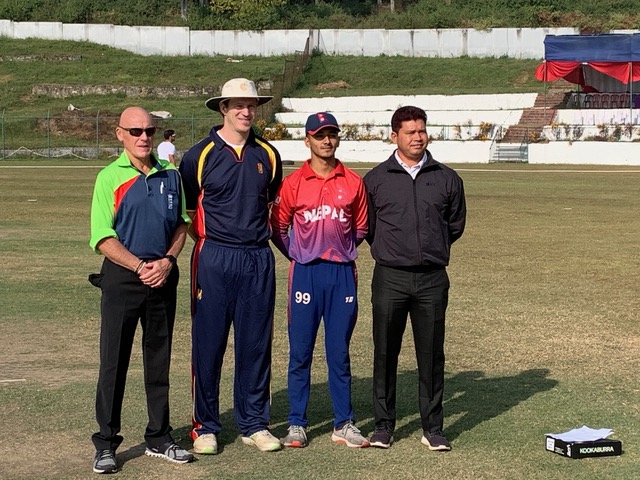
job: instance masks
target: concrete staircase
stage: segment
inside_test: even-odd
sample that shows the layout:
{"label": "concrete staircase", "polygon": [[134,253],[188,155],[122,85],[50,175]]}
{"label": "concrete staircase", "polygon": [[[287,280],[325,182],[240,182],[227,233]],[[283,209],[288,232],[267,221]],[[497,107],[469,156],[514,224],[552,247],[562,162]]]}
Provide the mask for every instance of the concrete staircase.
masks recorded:
{"label": "concrete staircase", "polygon": [[525,109],[518,124],[510,126],[503,137],[500,143],[527,143],[538,138],[542,131],[543,126],[551,124],[556,114],[556,109],[547,109],[533,106],[533,108]]}
{"label": "concrete staircase", "polygon": [[518,124],[509,127],[500,141],[492,147],[492,162],[528,162],[528,144],[540,137],[543,127],[552,123],[559,108],[565,108],[570,94],[570,84],[563,84],[557,85],[553,84],[555,88],[550,89],[546,94],[538,94],[532,108],[524,109]]}
{"label": "concrete staircase", "polygon": [[501,141],[503,143],[527,143],[540,137],[543,126],[551,124],[556,115],[557,108],[565,108],[570,94],[568,90],[563,89],[551,89],[545,94],[538,94],[534,103],[533,108],[525,109],[518,124],[509,127]]}
{"label": "concrete staircase", "polygon": [[528,162],[528,144],[540,137],[543,126],[551,124],[556,114],[556,109],[552,109],[542,108],[534,106],[533,108],[525,109],[518,124],[509,126],[501,140],[492,146],[491,162]]}

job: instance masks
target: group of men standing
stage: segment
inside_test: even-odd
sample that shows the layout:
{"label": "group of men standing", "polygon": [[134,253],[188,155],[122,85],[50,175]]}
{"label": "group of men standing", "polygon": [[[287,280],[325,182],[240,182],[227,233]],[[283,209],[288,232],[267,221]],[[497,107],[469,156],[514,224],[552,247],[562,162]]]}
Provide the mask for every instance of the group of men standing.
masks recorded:
{"label": "group of men standing", "polygon": [[[177,263],[188,230],[195,242],[191,260],[193,451],[198,454],[218,453],[220,375],[230,329],[233,324],[235,353],[234,414],[243,442],[264,451],[307,446],[308,409],[313,351],[320,322],[324,320],[326,356],[334,418],[331,440],[352,447],[391,447],[396,419],[396,384],[398,360],[407,319],[411,317],[419,375],[419,405],[424,436],[421,441],[433,451],[452,448],[443,433],[444,335],[449,283],[446,271],[451,246],[464,231],[466,208],[462,179],[451,169],[435,161],[427,149],[426,113],[418,107],[401,107],[393,114],[391,139],[398,150],[362,178],[336,159],[340,128],[335,117],[326,111],[309,116],[305,126],[305,142],[311,157],[283,181],[282,162],[276,149],[252,130],[258,106],[273,98],[258,95],[254,82],[235,78],[225,84],[219,97],[208,99],[205,106],[220,113],[224,121],[185,154],[178,169],[169,161],[157,159],[152,153],[155,128],[150,114],[135,106],[123,111],[115,133],[125,149],[120,157],[98,174],[92,203],[91,246],[106,257],[100,272],[89,279],[102,289],[100,367],[97,392],[94,473],[117,472],[115,452],[122,440],[119,431],[126,376],[137,322],[141,322],[145,385],[149,420],[145,434],[146,454],[179,463],[191,462],[193,455],[175,443],[170,433],[168,392],[171,341],[176,309]],[[374,361],[373,378],[374,431],[368,439],[357,429],[351,399],[350,342],[358,313],[356,248],[366,239],[375,262],[372,286]],[[275,299],[275,262],[269,239],[290,262],[288,288],[289,367],[288,371],[289,429],[282,442],[270,432],[271,353]]]}

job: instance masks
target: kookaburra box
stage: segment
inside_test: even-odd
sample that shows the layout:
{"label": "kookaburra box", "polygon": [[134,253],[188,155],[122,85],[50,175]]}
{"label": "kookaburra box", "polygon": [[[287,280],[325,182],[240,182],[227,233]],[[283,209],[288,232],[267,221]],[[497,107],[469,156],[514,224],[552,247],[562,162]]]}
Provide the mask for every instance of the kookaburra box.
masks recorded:
{"label": "kookaburra box", "polygon": [[605,439],[586,441],[564,441],[548,435],[545,437],[546,443],[546,450],[556,453],[560,455],[576,459],[590,457],[613,456],[621,455],[622,451],[622,444],[620,440]]}

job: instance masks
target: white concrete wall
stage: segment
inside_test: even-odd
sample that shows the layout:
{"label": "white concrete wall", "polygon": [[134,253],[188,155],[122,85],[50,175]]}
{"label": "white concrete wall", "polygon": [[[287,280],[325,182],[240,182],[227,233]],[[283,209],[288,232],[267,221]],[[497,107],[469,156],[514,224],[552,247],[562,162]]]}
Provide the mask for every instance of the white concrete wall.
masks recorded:
{"label": "white concrete wall", "polygon": [[62,24],[55,22],[16,22],[14,32],[16,38],[22,39],[37,36],[38,38],[51,39],[60,38],[62,34]]}
{"label": "white concrete wall", "polygon": [[[436,159],[445,163],[488,163],[489,156],[490,142],[463,141],[457,142],[436,142],[430,145],[429,149]],[[395,150],[395,145],[381,141],[341,141],[336,157],[346,162],[381,162],[387,159]],[[271,142],[279,151],[283,160],[303,161],[309,157],[309,150],[302,140],[283,140]]]}
{"label": "white concrete wall", "polygon": [[[478,129],[467,125],[478,126],[482,123],[507,126],[517,124],[522,116],[523,109],[533,107],[537,93],[522,94],[470,95],[425,95],[403,96],[399,95],[348,97],[302,98],[283,98],[283,107],[292,111],[276,113],[276,120],[287,125],[290,132],[296,139],[305,134],[293,126],[305,124],[308,115],[321,111],[333,112],[341,125],[368,125],[373,127],[371,133],[380,134],[384,140],[389,137],[389,127],[392,114],[399,106],[414,105],[426,109],[428,125],[443,127],[437,131],[432,129],[430,133],[446,139],[469,139],[476,135]],[[455,132],[454,126],[464,126],[461,137]]]}
{"label": "white concrete wall", "polygon": [[[489,163],[491,155],[491,141],[474,141],[473,137],[479,133],[478,125],[482,122],[505,126],[518,123],[523,108],[532,107],[537,94],[503,94],[499,95],[465,95],[445,96],[439,95],[360,97],[294,98],[284,99],[283,106],[296,111],[277,114],[277,118],[288,126],[288,130],[296,140],[282,141],[283,158],[287,160],[299,160],[307,157],[308,151],[301,140],[305,129],[291,125],[303,125],[308,115],[320,111],[332,111],[342,126],[368,124],[372,125],[368,130],[362,126],[359,132],[382,137],[381,141],[342,141],[338,153],[340,158],[351,161],[372,162],[387,158],[394,149],[394,145],[388,143],[391,115],[398,106],[413,104],[423,107],[427,110],[430,136],[436,138],[429,147],[436,158],[448,163]],[[544,144],[530,144],[529,149],[529,163],[600,164],[640,165],[640,142],[632,142],[640,137],[640,127],[634,128],[631,139],[623,134],[620,142],[577,142],[555,141],[566,139],[564,126],[546,126],[542,134],[551,142]],[[625,124],[630,114],[628,109],[582,110],[558,110],[559,116],[555,121],[579,125],[584,122],[579,139],[600,135],[599,123]],[[444,109],[432,111],[429,106]],[[490,107],[495,110],[476,109]],[[571,129],[570,135],[576,135]]]}
{"label": "white concrete wall", "polygon": [[[522,110],[482,110],[436,111],[428,110],[427,115],[428,125],[460,125],[465,124],[478,125],[482,122],[507,126],[517,124],[522,116]],[[376,126],[389,126],[393,111],[375,112],[345,112],[335,113],[336,118],[340,124],[368,124]],[[282,112],[275,115],[277,121],[289,125],[304,125],[309,115],[307,112]]]}
{"label": "white concrete wall", "polygon": [[12,38],[38,38],[56,40],[82,40],[123,49],[144,55],[188,56],[192,55],[271,56],[291,54],[304,49],[307,37],[311,36],[311,47],[330,55],[376,56],[382,55],[397,56],[450,58],[467,55],[473,57],[501,57],[542,59],[544,51],[543,41],[546,34],[578,34],[579,30],[572,28],[502,29],[477,30],[460,29],[385,30],[381,29],[352,30],[348,29],[322,30],[224,31],[192,31],[185,27],[156,27],[65,24],[58,22],[15,22],[8,20],[0,20],[0,35]]}
{"label": "white concrete wall", "polygon": [[555,122],[573,125],[589,125],[594,126],[602,124],[640,124],[640,109],[619,108],[615,109],[558,109]]}
{"label": "white concrete wall", "polygon": [[190,53],[186,54],[208,56],[218,55],[241,56],[247,55],[266,56],[276,56],[304,50],[305,44],[309,34],[309,30],[295,30],[252,32],[230,31],[214,30],[216,31],[188,31],[190,48]]}
{"label": "white concrete wall", "polygon": [[339,112],[394,112],[399,106],[412,105],[419,106],[427,111],[486,110],[507,110],[533,108],[537,93],[521,93],[519,94],[469,95],[393,95],[371,96],[340,97],[304,98],[284,98],[282,104],[284,108],[297,112],[313,113],[322,111]]}
{"label": "white concrete wall", "polygon": [[[464,141],[477,139],[483,136],[490,139],[495,137],[497,129],[504,126],[494,124],[488,133],[486,130],[486,126],[477,124],[474,125],[462,124],[456,125],[428,125],[428,133],[432,141],[453,140],[457,141],[462,140]],[[353,138],[365,140],[380,140],[387,141],[390,139],[391,129],[389,125],[358,125],[341,123],[343,131],[342,135],[343,141]],[[305,135],[305,129],[302,127],[286,127],[292,139],[302,139]],[[347,136],[346,129],[349,128],[349,136]]]}
{"label": "white concrete wall", "polygon": [[618,138],[617,141],[622,142],[636,142],[640,141],[640,126],[631,124],[625,125],[608,124],[599,126],[563,125],[555,125],[543,127],[542,137],[551,141],[588,141],[596,137]]}
{"label": "white concrete wall", "polygon": [[[602,165],[640,165],[640,143],[594,142],[554,142],[529,145],[529,164]],[[437,141],[429,145],[429,150],[437,160],[447,164],[464,163],[489,163],[491,141]],[[395,150],[395,145],[381,141],[342,141],[336,155],[342,160],[352,162],[380,162],[386,160]],[[302,161],[308,159],[309,153],[302,140],[271,141],[280,152],[283,160]]]}
{"label": "white concrete wall", "polygon": [[115,44],[114,31],[113,25],[95,25],[87,24],[85,26],[84,33],[85,37],[84,40],[89,42],[96,43],[108,46],[112,46]]}
{"label": "white concrete wall", "polygon": [[543,44],[544,38],[547,34],[552,34],[556,35],[565,34],[577,34],[579,32],[571,28],[557,29],[534,29],[497,28],[486,30],[468,30],[466,55],[473,57],[484,57],[483,52],[490,51],[494,52],[493,56],[498,57],[506,56],[512,58],[543,58],[544,50]]}
{"label": "white concrete wall", "polygon": [[616,142],[550,142],[546,144],[529,144],[529,164],[560,164],[579,165],[583,164],[596,165],[640,165],[640,143]]}

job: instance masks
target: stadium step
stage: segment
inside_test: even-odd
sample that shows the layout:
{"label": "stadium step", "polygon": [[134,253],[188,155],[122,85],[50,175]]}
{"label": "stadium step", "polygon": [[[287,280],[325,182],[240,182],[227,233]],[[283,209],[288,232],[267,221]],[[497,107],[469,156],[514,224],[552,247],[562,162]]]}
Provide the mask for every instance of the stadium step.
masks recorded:
{"label": "stadium step", "polygon": [[[543,127],[551,124],[556,116],[558,107],[563,108],[567,101],[570,92],[562,91],[543,94],[538,94],[534,103],[534,108],[523,109],[523,113],[518,124],[510,126],[502,139],[502,143],[528,143],[536,141],[540,137]],[[555,108],[549,108],[553,104]]]}
{"label": "stadium step", "polygon": [[528,163],[528,143],[496,143],[492,153],[491,162],[513,162]]}

